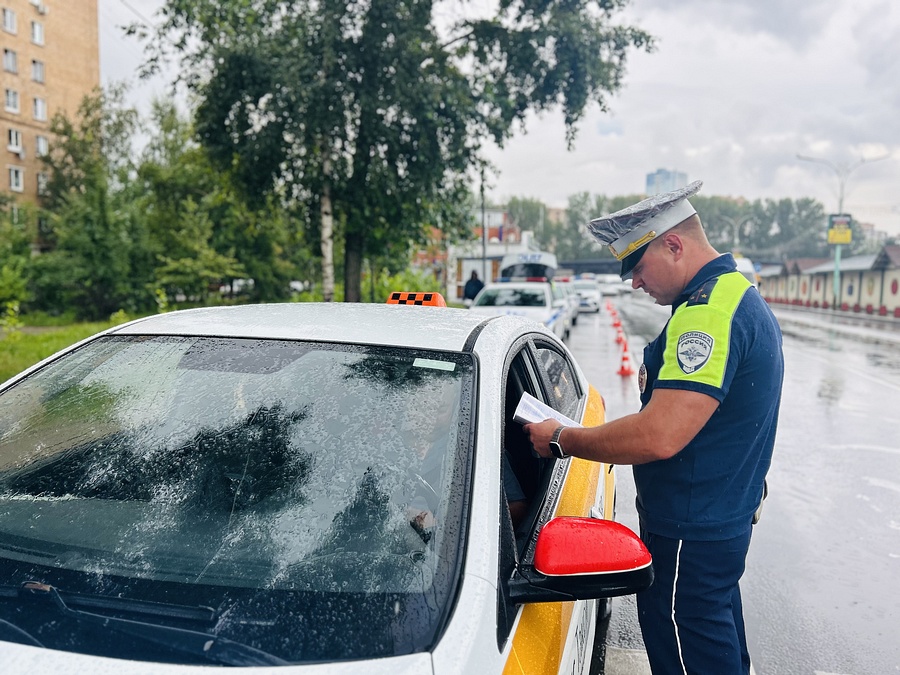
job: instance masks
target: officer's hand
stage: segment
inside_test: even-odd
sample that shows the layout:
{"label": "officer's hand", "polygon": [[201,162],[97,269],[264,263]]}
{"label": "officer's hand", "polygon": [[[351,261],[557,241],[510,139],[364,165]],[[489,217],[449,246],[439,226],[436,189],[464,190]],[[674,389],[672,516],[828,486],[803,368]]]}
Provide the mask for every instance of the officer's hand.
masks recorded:
{"label": "officer's hand", "polygon": [[560,422],[552,419],[548,419],[541,422],[528,424],[524,425],[525,432],[529,437],[532,445],[536,453],[543,458],[548,458],[552,457],[549,447],[549,442],[556,428],[560,426]]}

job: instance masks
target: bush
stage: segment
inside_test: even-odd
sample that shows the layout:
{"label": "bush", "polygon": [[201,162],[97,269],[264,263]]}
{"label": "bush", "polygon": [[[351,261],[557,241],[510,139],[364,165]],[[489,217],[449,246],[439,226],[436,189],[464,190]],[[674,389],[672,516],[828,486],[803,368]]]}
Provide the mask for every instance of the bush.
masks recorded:
{"label": "bush", "polygon": [[7,340],[18,340],[21,334],[20,331],[23,325],[24,325],[19,317],[19,303],[14,301],[8,301],[4,303],[4,308],[0,316],[0,338]]}
{"label": "bush", "polygon": [[[429,272],[410,268],[393,275],[389,274],[387,270],[382,270],[375,279],[374,290],[374,303],[384,303],[390,294],[396,291],[407,292],[424,292],[443,293],[444,291],[440,282]],[[364,294],[373,286],[367,278],[363,282]]]}
{"label": "bush", "polygon": [[[390,294],[395,291],[412,292],[429,292],[444,293],[441,283],[430,272],[413,269],[408,269],[392,275],[387,269],[381,269],[376,276],[373,285],[371,275],[367,273],[362,276],[362,302],[381,304],[385,302]],[[292,302],[323,302],[322,284],[316,283],[306,290],[292,294]],[[335,283],[334,302],[342,302],[344,298],[344,285],[340,283]]]}

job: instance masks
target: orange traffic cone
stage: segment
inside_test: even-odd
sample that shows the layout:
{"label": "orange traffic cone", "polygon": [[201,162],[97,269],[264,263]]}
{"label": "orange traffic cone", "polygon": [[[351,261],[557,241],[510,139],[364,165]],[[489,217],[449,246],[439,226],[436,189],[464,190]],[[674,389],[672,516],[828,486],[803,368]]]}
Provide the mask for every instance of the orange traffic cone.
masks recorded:
{"label": "orange traffic cone", "polygon": [[616,315],[612,324],[613,327],[620,328],[622,325],[620,319]]}
{"label": "orange traffic cone", "polygon": [[623,331],[620,327],[617,331],[616,342],[618,344],[622,344],[626,343],[626,339]]}
{"label": "orange traffic cone", "polygon": [[621,365],[619,371],[618,369],[618,374],[622,376],[629,376],[635,374],[631,364],[630,359],[629,352],[626,350],[623,352]]}

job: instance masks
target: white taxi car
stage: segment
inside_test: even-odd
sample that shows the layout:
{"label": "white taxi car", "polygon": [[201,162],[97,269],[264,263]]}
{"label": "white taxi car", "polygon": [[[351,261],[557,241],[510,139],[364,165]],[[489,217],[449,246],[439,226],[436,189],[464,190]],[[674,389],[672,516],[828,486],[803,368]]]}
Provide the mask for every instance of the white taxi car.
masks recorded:
{"label": "white taxi car", "polygon": [[[613,521],[614,475],[608,466],[570,458],[550,461],[535,458],[512,412],[526,392],[583,424],[599,424],[604,416],[603,401],[553,333],[519,317],[484,317],[467,310],[408,306],[311,303],[196,309],[137,320],[89,338],[0,385],[0,662],[5,673],[208,673],[209,665],[278,666],[285,675],[343,674],[588,673],[599,598],[636,592],[653,581],[650,556],[634,533]],[[425,294],[398,294],[397,302],[426,303]],[[526,505],[513,526],[510,504]]]}
{"label": "white taxi car", "polygon": [[495,282],[487,284],[478,294],[469,308],[470,313],[486,316],[506,315],[521,316],[542,324],[562,340],[567,339],[571,328],[571,312],[569,302],[563,290],[544,277],[510,279],[502,278]]}

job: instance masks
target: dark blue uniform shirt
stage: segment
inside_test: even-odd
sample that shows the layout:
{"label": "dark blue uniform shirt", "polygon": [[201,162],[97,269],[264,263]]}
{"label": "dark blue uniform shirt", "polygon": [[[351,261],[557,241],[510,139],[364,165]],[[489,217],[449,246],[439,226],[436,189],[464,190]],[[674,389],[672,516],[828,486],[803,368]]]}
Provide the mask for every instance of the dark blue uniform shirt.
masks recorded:
{"label": "dark blue uniform shirt", "polygon": [[672,539],[715,540],[733,538],[748,528],[760,501],[773,450],[783,375],[782,338],[777,320],[754,286],[737,271],[732,254],[724,254],[702,268],[673,305],[672,314],[663,332],[646,348],[639,378],[642,406],[647,404],[656,388],[683,389],[707,394],[721,403],[708,422],[683,450],[671,458],[633,467],[637,493],[637,509],[644,529]]}

